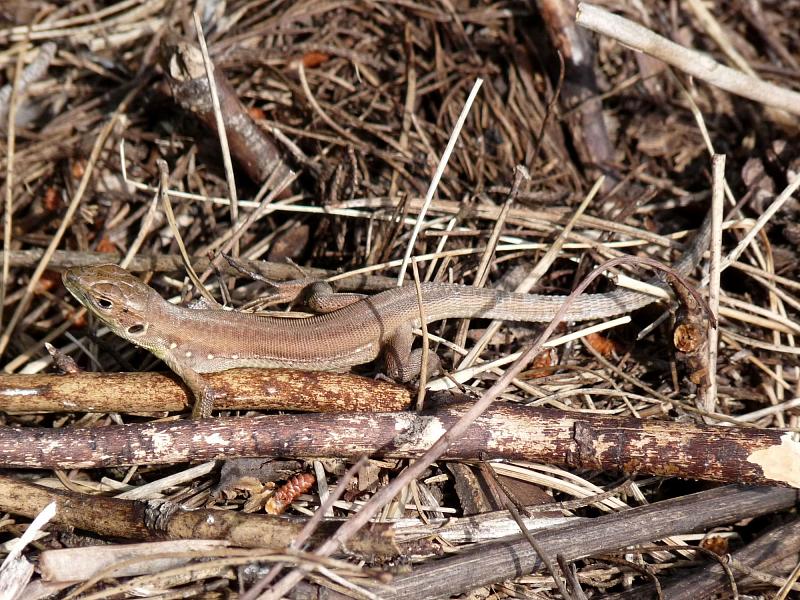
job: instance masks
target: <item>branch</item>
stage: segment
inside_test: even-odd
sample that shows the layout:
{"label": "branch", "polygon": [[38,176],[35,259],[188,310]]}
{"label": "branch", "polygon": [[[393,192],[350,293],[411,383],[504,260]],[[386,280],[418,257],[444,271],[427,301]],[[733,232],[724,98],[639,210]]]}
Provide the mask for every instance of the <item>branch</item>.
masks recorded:
{"label": "branch", "polygon": [[[235,369],[205,375],[216,392],[215,406],[221,410],[243,410],[248,409],[323,412],[372,412],[404,410],[410,406],[411,394],[405,387],[386,381],[379,381],[350,374],[274,369]],[[45,374],[33,375],[0,374],[0,411],[11,413],[74,412],[112,412],[127,413],[182,412],[191,404],[189,393],[178,377],[171,373],[142,372],[136,373],[86,373],[64,375]]]}
{"label": "branch", "polygon": [[[338,413],[229,418],[201,421],[159,422],[97,428],[0,428],[0,463],[7,467],[46,468],[93,468],[139,464],[163,464],[241,456],[324,457],[356,457],[362,454],[406,459],[419,457],[445,431],[449,430],[467,410],[461,405],[419,414],[405,412],[362,414]],[[719,427],[575,413],[505,403],[492,407],[453,442],[444,457],[451,459],[481,459],[485,457],[539,461],[579,469],[595,469],[731,482],[800,487],[800,454],[786,432],[744,427]]]}

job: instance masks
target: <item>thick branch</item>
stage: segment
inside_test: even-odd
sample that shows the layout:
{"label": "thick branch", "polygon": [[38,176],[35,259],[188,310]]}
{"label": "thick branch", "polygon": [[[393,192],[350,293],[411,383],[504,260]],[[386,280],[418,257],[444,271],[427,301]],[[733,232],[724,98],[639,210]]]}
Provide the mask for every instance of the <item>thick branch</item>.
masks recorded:
{"label": "thick branch", "polygon": [[[248,409],[314,412],[381,412],[403,410],[410,406],[411,399],[409,391],[400,385],[347,374],[303,371],[284,369],[234,369],[205,376],[216,392],[215,405],[219,410],[241,410]],[[185,411],[190,402],[189,393],[178,377],[171,373],[140,372],[136,373],[80,373],[65,375],[42,374],[38,375],[0,374],[0,411],[12,413],[67,412],[98,412],[149,413],[167,411]]]}
{"label": "thick branch", "polygon": [[[160,539],[221,539],[237,546],[285,549],[287,541],[297,535],[305,524],[305,519],[249,514],[231,511],[203,509],[187,510],[175,503],[166,500],[152,501],[127,500],[51,489],[0,475],[0,511],[33,518],[52,501],[57,502],[57,511],[52,523],[72,527],[106,536],[145,540]],[[390,525],[378,523],[375,527],[360,533],[358,540],[351,540],[350,550],[370,555],[374,552],[382,556],[396,556],[399,551],[394,542],[394,533]],[[318,544],[338,529],[339,523],[327,521],[314,534]]]}
{"label": "thick branch", "polygon": [[[712,527],[787,509],[798,500],[796,490],[727,486],[595,518],[590,523],[580,522],[566,527],[536,533],[536,538],[543,551],[552,556],[560,553],[568,561],[595,554],[617,550],[669,536],[704,530]],[[542,568],[542,564],[526,538],[489,545],[483,545],[474,550],[449,558],[431,562],[416,569],[413,574],[396,578],[391,592],[381,591],[381,598],[427,598],[450,597],[476,587],[489,585],[524,575]]]}
{"label": "thick branch", "polygon": [[[328,457],[354,457],[364,454],[405,459],[419,456],[463,414],[463,408],[452,407],[425,414],[404,413],[310,414],[127,425],[87,429],[24,429],[0,428],[0,464],[12,467],[55,468],[91,468],[138,464],[159,464],[239,456]],[[800,465],[800,455],[789,435],[780,431],[750,428],[701,426],[674,422],[591,415],[505,404],[487,410],[447,452],[447,459],[507,458],[549,462],[574,468],[608,470],[755,484],[800,486],[797,475]]]}

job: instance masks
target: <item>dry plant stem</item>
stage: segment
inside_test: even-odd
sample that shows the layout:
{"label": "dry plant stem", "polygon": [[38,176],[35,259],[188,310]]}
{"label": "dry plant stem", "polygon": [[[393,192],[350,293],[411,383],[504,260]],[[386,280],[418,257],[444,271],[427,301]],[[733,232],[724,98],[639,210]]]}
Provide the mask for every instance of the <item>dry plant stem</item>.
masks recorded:
{"label": "dry plant stem", "polygon": [[[544,551],[533,534],[525,528],[522,517],[517,509],[509,499],[507,499],[505,508],[510,514],[522,531],[522,535],[527,541],[545,566],[546,570],[552,577],[559,591],[564,599],[570,599],[572,598],[568,592],[563,581],[551,559],[551,555]],[[566,578],[569,569],[568,568],[561,568]],[[563,563],[563,560],[558,560],[559,564]],[[558,554],[559,558],[563,555]]]}
{"label": "dry plant stem", "polygon": [[[407,410],[412,404],[412,396],[408,389],[397,384],[345,373],[314,372],[283,369],[235,369],[207,375],[207,379],[218,395],[215,405],[222,410],[279,410],[321,412],[386,412]],[[0,374],[0,411],[8,413],[77,412],[157,413],[165,411],[182,412],[191,405],[192,396],[174,373],[145,372],[129,373],[95,373],[85,372],[66,375],[47,374],[31,375]]]}
{"label": "dry plant stem", "polygon": [[[429,448],[437,433],[451,428],[466,412],[464,405],[418,414],[405,412],[385,413],[334,413],[225,418],[199,423],[180,421],[111,425],[100,428],[0,428],[0,463],[9,468],[97,468],[138,464],[161,464],[249,456],[280,456],[291,458],[314,456],[354,458],[365,454],[398,459],[416,458]],[[674,476],[725,482],[738,481],[755,484],[800,486],[796,473],[798,457],[786,441],[788,434],[778,430],[743,427],[722,427],[563,412],[558,410],[502,404],[494,407],[463,432],[447,451],[444,458],[460,460],[491,456],[500,459],[519,459],[556,464],[571,468]]]}
{"label": "dry plant stem", "polygon": [[[797,490],[730,485],[598,517],[590,522],[580,522],[560,528],[537,532],[536,536],[544,551],[552,555],[561,554],[569,561],[679,534],[706,530],[713,527],[780,511],[793,506],[799,499]],[[395,577],[392,592],[382,592],[380,596],[386,600],[448,598],[475,588],[513,579],[541,569],[543,564],[525,538],[483,545],[461,554],[417,566],[412,574]]]}
{"label": "dry plant stem", "polygon": [[[715,316],[719,316],[720,288],[720,269],[722,241],[722,222],[724,209],[725,155],[715,154],[712,159],[712,168],[713,186],[711,214],[712,221],[711,230],[710,253],[709,308]],[[708,388],[703,409],[707,412],[714,412],[717,404],[717,383],[718,329],[710,326],[707,330],[709,355],[708,364]]]}
{"label": "dry plant stem", "polygon": [[766,224],[785,203],[792,198],[793,194],[800,188],[800,176],[796,175],[794,178],[781,193],[759,217],[753,226],[736,246],[725,258],[722,262],[721,270],[725,270],[735,261],[762,230]]}
{"label": "dry plant stem", "polygon": [[[58,504],[54,523],[109,536],[133,539],[222,539],[239,546],[284,549],[287,541],[297,535],[306,523],[304,519],[247,514],[231,511],[203,509],[191,510],[183,509],[179,504],[163,500],[135,501],[51,489],[0,475],[0,511],[33,518],[51,501]],[[375,524],[374,528],[352,540],[348,548],[354,551],[368,553],[375,551],[380,555],[388,557],[397,555],[400,549],[395,545],[393,532],[390,524]],[[311,538],[319,542],[338,528],[339,522],[324,522]]]}
{"label": "dry plant stem", "polygon": [[[740,573],[751,578],[753,582],[762,582],[776,587],[785,585],[787,580],[784,578],[780,578],[763,571],[754,569],[734,559],[730,559],[730,567]],[[785,559],[772,567],[772,570],[786,571],[790,567],[797,568],[798,562],[790,556],[789,561]],[[800,584],[794,583],[789,589],[800,592]]]}
{"label": "dry plant stem", "polygon": [[716,20],[706,6],[699,0],[688,0],[688,6],[700,22],[706,32],[717,44],[730,61],[734,63],[737,68],[753,78],[758,78],[756,73],[750,66],[746,59],[738,52]]}
{"label": "dry plant stem", "polygon": [[792,572],[787,578],[784,584],[775,596],[775,600],[783,600],[788,597],[789,592],[793,590],[795,582],[797,582],[800,577],[800,562],[799,560]]}
{"label": "dry plant stem", "polygon": [[800,93],[752,77],[718,63],[705,54],[681,46],[636,23],[596,6],[586,3],[580,3],[576,17],[577,24],[617,40],[635,50],[642,51],[683,71],[731,93],[750,99],[765,105],[781,109],[796,115],[800,114]]}
{"label": "dry plant stem", "polygon": [[160,176],[159,183],[159,195],[161,199],[164,212],[174,238],[178,246],[183,261],[183,265],[189,277],[196,289],[211,306],[220,306],[215,298],[205,287],[192,267],[191,260],[187,251],[178,227],[171,205],[168,192],[169,186],[169,172],[167,164],[163,159],[158,159],[157,162]]}
{"label": "dry plant stem", "polygon": [[[572,139],[582,163],[586,165],[597,165],[600,169],[614,157],[614,148],[609,138],[595,74],[595,55],[587,33],[575,26],[576,0],[538,0],[537,4],[547,29],[551,42],[564,60],[563,91],[561,103],[565,111],[577,106],[577,113],[571,111],[565,120],[572,133]],[[603,189],[607,192],[617,184],[617,178],[610,176],[603,181]]]}
{"label": "dry plant stem", "polygon": [[104,146],[119,118],[123,114],[132,100],[146,84],[147,80],[140,80],[133,85],[99,133],[86,164],[84,172],[77,189],[62,219],[58,229],[53,235],[36,268],[31,275],[26,289],[5,329],[0,335],[0,356],[2,356],[17,326],[28,308],[39,280],[49,264],[50,257],[60,243],[76,212],[91,180],[97,161]]}

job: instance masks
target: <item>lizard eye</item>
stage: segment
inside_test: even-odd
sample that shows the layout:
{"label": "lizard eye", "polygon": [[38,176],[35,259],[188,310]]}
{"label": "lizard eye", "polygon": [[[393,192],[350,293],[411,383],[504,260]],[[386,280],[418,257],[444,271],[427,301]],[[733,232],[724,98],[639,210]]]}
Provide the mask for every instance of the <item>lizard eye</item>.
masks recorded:
{"label": "lizard eye", "polygon": [[109,300],[104,298],[99,298],[96,303],[99,307],[105,310],[109,310],[113,307],[113,303]]}
{"label": "lizard eye", "polygon": [[144,324],[138,323],[127,328],[127,333],[130,335],[137,335],[143,333],[146,329]]}

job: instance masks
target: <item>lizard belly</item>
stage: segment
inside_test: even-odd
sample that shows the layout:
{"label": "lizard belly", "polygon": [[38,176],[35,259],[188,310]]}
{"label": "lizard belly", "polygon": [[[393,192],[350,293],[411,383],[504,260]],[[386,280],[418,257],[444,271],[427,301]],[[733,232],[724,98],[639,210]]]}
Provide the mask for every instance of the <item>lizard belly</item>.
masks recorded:
{"label": "lizard belly", "polygon": [[305,357],[302,352],[283,352],[279,355],[246,353],[241,351],[236,353],[215,351],[204,353],[177,348],[173,351],[175,358],[187,365],[195,371],[201,373],[215,372],[238,368],[288,368],[312,370],[331,370],[342,369],[372,361],[378,356],[373,343],[355,348],[337,351],[332,346],[328,353]]}

